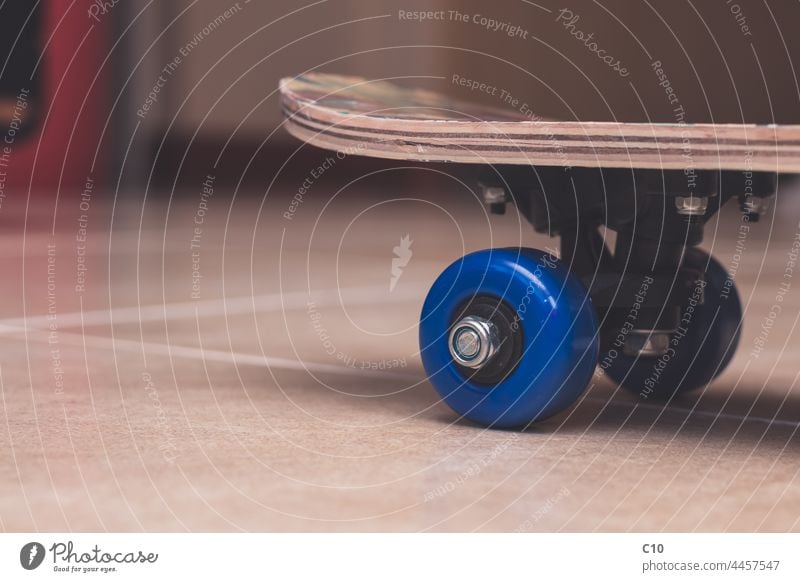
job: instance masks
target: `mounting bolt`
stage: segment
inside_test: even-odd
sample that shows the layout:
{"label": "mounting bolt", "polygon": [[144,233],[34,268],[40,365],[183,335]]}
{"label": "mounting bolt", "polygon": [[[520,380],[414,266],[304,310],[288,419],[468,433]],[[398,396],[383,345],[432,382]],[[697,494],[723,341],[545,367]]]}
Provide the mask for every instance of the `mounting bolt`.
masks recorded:
{"label": "mounting bolt", "polygon": [[675,196],[675,203],[678,214],[688,216],[699,216],[705,214],[708,206],[708,197],[684,196]]}
{"label": "mounting bolt", "polygon": [[671,331],[659,330],[633,329],[627,334],[623,350],[624,354],[628,356],[634,356],[653,357],[662,355],[668,351],[671,337]]}
{"label": "mounting bolt", "polygon": [[762,215],[765,214],[769,206],[769,199],[762,197],[744,194],[739,196],[740,209],[743,214],[747,215],[750,222],[757,222]]}
{"label": "mounting bolt", "polygon": [[481,190],[484,203],[488,205],[491,213],[501,215],[505,213],[506,206],[508,199],[505,189],[499,186],[489,186],[481,183],[479,185]]}
{"label": "mounting bolt", "polygon": [[463,318],[454,325],[449,335],[449,346],[450,354],[457,363],[470,368],[479,369],[492,358],[500,344],[496,327],[493,323],[483,318],[474,316],[468,316]]}

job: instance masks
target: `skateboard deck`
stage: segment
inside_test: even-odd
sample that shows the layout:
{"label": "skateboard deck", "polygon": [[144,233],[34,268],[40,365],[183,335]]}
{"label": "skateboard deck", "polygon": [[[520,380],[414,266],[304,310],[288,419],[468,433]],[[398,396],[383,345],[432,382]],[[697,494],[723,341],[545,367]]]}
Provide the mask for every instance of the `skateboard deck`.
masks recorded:
{"label": "skateboard deck", "polygon": [[311,73],[281,80],[280,89],[287,130],[296,137],[318,147],[350,154],[392,159],[484,164],[636,168],[694,170],[743,170],[800,173],[800,125],[645,123],[570,121],[542,118],[528,108],[510,109],[486,107],[453,99],[432,91],[405,88],[387,81],[370,81],[357,77]]}

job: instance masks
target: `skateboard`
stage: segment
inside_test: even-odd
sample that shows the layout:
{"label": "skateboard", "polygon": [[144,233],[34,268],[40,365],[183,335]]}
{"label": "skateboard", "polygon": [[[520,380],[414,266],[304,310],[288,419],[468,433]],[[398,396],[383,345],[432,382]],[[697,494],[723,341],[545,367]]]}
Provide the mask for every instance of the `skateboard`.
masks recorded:
{"label": "skateboard", "polygon": [[[800,173],[800,125],[585,122],[542,118],[517,100],[512,107],[486,107],[458,101],[435,92],[398,86],[391,82],[315,73],[281,80],[280,89],[286,129],[295,137],[318,147],[354,155],[394,159],[463,164],[476,171],[477,188],[491,212],[502,213],[513,203],[535,230],[559,237],[559,254],[526,248],[487,249],[464,256],[446,268],[434,283],[423,305],[419,327],[420,355],[426,373],[443,401],[462,417],[491,428],[525,427],[566,410],[582,395],[594,375],[604,375],[644,399],[672,399],[685,392],[705,388],[731,361],[739,341],[743,309],[733,279],[718,261],[700,249],[705,224],[727,201],[738,200],[742,222],[757,222],[783,173]],[[612,249],[606,242],[601,227],[617,233]]]}

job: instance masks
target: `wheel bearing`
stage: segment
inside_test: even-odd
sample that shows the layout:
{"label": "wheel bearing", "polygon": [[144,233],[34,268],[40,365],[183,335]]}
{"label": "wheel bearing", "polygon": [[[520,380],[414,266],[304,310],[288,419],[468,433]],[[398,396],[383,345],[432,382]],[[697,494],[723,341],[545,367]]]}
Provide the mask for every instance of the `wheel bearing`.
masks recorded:
{"label": "wheel bearing", "polygon": [[[472,382],[489,387],[502,381],[512,373],[522,356],[524,339],[521,326],[515,323],[515,312],[501,299],[486,295],[477,295],[458,309],[451,321],[448,337],[449,355],[463,375]],[[475,355],[469,349],[474,339],[470,337],[459,338],[458,332],[465,327],[477,336],[474,340],[480,340],[481,347],[486,346],[486,350],[482,352],[473,348]],[[462,348],[458,348],[458,339],[463,339]],[[474,345],[478,347],[478,341],[474,341]],[[465,320],[467,325],[461,325]]]}

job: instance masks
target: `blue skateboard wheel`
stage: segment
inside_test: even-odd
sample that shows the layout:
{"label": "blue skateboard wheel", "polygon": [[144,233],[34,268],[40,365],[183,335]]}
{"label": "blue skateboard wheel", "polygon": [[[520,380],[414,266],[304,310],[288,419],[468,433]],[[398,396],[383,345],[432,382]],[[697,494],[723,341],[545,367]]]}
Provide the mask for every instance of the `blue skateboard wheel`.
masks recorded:
{"label": "blue skateboard wheel", "polygon": [[[586,388],[597,362],[599,347],[597,318],[583,285],[558,259],[547,253],[532,249],[509,248],[484,250],[470,254],[454,262],[435,281],[424,303],[419,330],[422,362],[432,384],[444,402],[460,415],[482,425],[498,428],[522,427],[547,418],[569,407]],[[470,358],[487,356],[486,344],[491,336],[494,352],[480,369],[471,368]]]}

